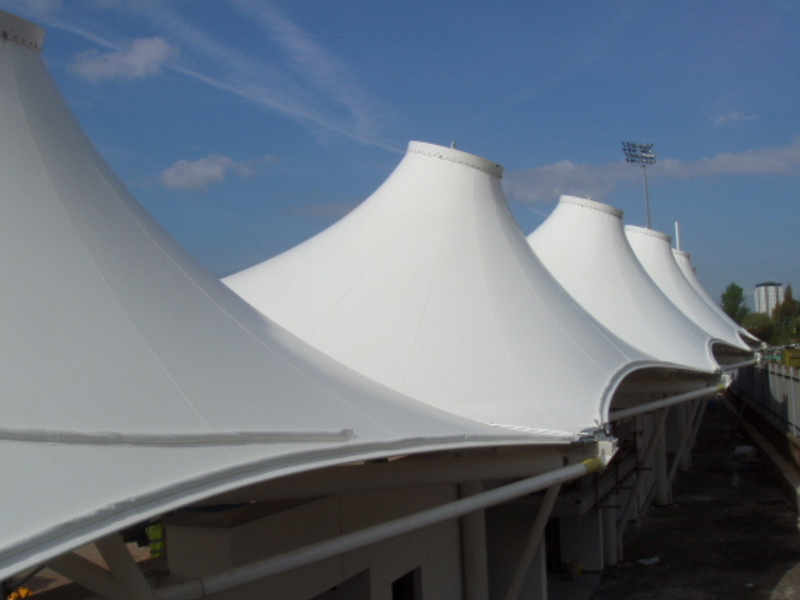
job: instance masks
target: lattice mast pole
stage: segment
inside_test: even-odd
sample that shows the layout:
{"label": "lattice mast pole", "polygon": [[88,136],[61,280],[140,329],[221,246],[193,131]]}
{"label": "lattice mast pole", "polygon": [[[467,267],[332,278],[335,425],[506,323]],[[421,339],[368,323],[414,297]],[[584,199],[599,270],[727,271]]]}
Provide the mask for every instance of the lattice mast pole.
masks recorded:
{"label": "lattice mast pole", "polygon": [[622,142],[622,146],[625,156],[626,162],[641,164],[643,171],[645,195],[646,207],[646,227],[651,230],[651,211],[650,206],[649,191],[646,168],[648,164],[654,164],[656,161],[656,157],[653,151],[653,144],[644,144],[629,142]]}

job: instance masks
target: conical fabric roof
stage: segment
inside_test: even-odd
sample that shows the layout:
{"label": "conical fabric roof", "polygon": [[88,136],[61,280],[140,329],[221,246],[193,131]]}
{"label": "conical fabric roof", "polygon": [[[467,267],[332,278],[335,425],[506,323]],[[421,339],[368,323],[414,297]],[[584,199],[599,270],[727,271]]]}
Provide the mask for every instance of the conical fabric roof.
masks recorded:
{"label": "conical fabric roof", "polygon": [[759,345],[761,342],[729,317],[707,292],[699,280],[696,274],[696,269],[691,261],[691,254],[683,250],[673,248],[672,251],[675,259],[683,274],[702,299],[711,307],[718,316],[732,328],[736,330],[745,343],[752,345]]}
{"label": "conical fabric roof", "polygon": [[0,479],[4,482],[0,514],[0,580],[104,534],[187,503],[264,479],[333,464],[406,453],[486,445],[552,443],[564,438],[506,431],[434,409],[374,383],[328,358],[260,315],[186,255],[136,203],[94,149],[69,112],[39,56],[44,32],[31,23],[0,11],[0,254],[3,266],[0,318],[2,395],[0,399]]}
{"label": "conical fabric roof", "polygon": [[432,406],[479,421],[514,427],[575,432],[604,422],[614,388],[630,370],[658,362],[616,338],[585,313],[548,273],[534,255],[509,211],[500,184],[501,166],[456,149],[411,141],[406,155],[385,183],[359,207],[322,233],[277,257],[224,279],[227,284],[255,307],[309,343],[364,374]]}
{"label": "conical fabric roof", "polygon": [[539,258],[561,285],[596,319],[626,342],[664,361],[682,365],[692,370],[713,371],[718,367],[711,353],[711,337],[686,317],[662,292],[637,260],[624,233],[621,211],[608,205],[563,194],[555,210],[527,239]]}
{"label": "conical fabric roof", "polygon": [[683,274],[672,253],[671,236],[654,230],[636,226],[626,225],[625,232],[635,254],[647,272],[669,299],[693,321],[710,335],[736,350],[749,352],[750,348],[742,341],[737,331],[717,315],[715,311],[704,301]]}

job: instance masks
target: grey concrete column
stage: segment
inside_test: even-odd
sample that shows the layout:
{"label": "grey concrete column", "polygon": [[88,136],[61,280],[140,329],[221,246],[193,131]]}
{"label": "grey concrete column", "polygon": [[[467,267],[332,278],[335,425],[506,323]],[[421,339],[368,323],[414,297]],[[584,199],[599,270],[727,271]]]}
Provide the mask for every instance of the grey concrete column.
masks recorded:
{"label": "grey concrete column", "polygon": [[612,492],[606,496],[603,502],[602,513],[602,525],[604,557],[605,566],[609,566],[617,564],[619,558],[618,554],[617,533],[617,517],[618,510],[617,506],[619,499],[617,492]]}
{"label": "grey concrete column", "polygon": [[[462,543],[462,563],[464,586],[464,600],[489,600],[488,565],[485,512],[481,510],[462,517],[461,521]],[[484,490],[483,482],[470,482],[459,485],[460,498],[481,494]]]}
{"label": "grey concrete column", "polygon": [[667,450],[665,430],[665,423],[661,422],[656,428],[652,434],[656,437],[654,457],[655,483],[655,495],[654,500],[655,504],[664,506],[671,504],[671,493],[667,463]]}

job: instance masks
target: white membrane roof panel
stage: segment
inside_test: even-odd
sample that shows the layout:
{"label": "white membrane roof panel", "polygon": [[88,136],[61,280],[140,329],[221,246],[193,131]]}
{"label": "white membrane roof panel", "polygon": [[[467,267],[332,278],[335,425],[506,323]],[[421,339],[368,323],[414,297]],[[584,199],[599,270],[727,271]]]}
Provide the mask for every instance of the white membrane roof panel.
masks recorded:
{"label": "white membrane roof panel", "polygon": [[762,342],[748,332],[728,316],[721,307],[708,293],[697,277],[695,268],[691,261],[691,254],[685,251],[673,248],[672,252],[677,263],[685,277],[700,296],[714,311],[718,316],[732,328],[737,331],[744,342],[755,347]]}
{"label": "white membrane roof panel", "polygon": [[359,372],[430,405],[477,421],[518,428],[577,432],[604,422],[611,396],[619,380],[632,370],[659,361],[619,340],[585,313],[536,259],[508,209],[500,184],[500,166],[456,149],[411,141],[407,154],[382,186],[352,212],[317,236],[274,258],[226,278],[224,282],[256,308],[314,346]]}
{"label": "white membrane roof panel", "polygon": [[637,260],[624,233],[621,211],[608,205],[586,199],[563,195],[553,213],[527,238],[538,257],[564,288],[596,319],[626,342],[662,360],[700,371],[714,371],[717,367],[711,349],[711,337],[681,312],[662,292]]}
{"label": "white membrane roof panel", "polygon": [[139,206],[92,146],[68,110],[40,56],[42,29],[0,10],[0,249],[4,280],[0,297],[0,377],[4,388],[0,400],[0,479],[4,481],[0,513],[0,579],[110,532],[180,506],[263,479],[356,460],[443,449],[501,445],[565,443],[570,437],[506,430],[471,421],[418,402],[363,377],[326,356],[259,314],[188,256]]}
{"label": "white membrane roof panel", "polygon": [[721,318],[716,313],[700,296],[683,274],[672,252],[670,236],[654,230],[636,226],[626,225],[625,230],[628,239],[637,257],[650,276],[673,303],[708,334],[734,349],[749,352],[750,348],[742,340],[737,331]]}

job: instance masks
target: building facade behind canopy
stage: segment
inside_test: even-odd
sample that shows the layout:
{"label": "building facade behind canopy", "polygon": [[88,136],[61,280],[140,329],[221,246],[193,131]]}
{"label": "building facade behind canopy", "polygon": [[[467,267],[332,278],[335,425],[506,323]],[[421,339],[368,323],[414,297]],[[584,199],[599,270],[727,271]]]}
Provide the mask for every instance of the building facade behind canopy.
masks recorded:
{"label": "building facade behind canopy", "polygon": [[754,293],[755,303],[755,311],[761,313],[771,316],[777,306],[784,301],[784,289],[782,283],[772,282],[765,282],[756,285]]}

